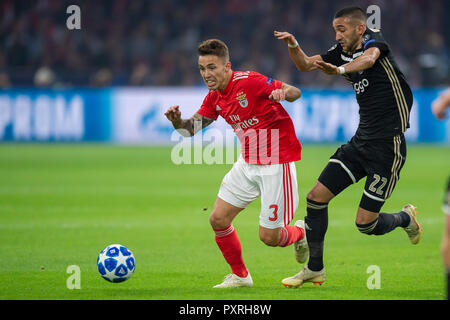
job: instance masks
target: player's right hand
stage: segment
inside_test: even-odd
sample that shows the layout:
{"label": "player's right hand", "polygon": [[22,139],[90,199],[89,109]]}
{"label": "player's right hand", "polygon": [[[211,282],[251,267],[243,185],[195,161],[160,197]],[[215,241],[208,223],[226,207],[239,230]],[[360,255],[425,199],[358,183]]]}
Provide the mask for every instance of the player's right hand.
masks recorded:
{"label": "player's right hand", "polygon": [[286,42],[288,44],[295,45],[297,41],[296,41],[295,37],[291,34],[287,32],[284,32],[274,31],[274,35],[278,40],[282,40]]}
{"label": "player's right hand", "polygon": [[286,94],[284,90],[282,89],[275,89],[277,90],[273,90],[269,96],[269,99],[276,102],[280,102],[286,99]]}
{"label": "player's right hand", "polygon": [[165,113],[165,115],[169,121],[174,122],[178,122],[181,118],[181,112],[178,105],[174,106],[171,106]]}

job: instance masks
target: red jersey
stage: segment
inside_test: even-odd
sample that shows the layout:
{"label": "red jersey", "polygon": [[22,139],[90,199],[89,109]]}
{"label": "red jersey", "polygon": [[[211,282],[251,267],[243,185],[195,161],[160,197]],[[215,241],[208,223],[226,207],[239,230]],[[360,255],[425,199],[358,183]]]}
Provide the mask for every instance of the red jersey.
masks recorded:
{"label": "red jersey", "polygon": [[296,136],[294,127],[290,116],[280,103],[272,101],[268,98],[272,91],[281,88],[282,82],[273,79],[252,71],[243,72],[233,71],[232,77],[224,91],[211,90],[205,98],[201,107],[197,112],[204,117],[216,120],[220,114],[233,128],[241,144],[241,153],[246,162],[253,164],[277,164],[301,160],[301,145]]}

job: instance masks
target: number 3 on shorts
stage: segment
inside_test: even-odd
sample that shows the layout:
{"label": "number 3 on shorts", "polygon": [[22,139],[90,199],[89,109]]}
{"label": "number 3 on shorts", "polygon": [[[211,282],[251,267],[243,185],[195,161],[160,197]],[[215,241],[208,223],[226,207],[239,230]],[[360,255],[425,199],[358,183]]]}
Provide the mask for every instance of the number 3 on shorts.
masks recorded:
{"label": "number 3 on shorts", "polygon": [[278,205],[274,204],[272,205],[270,205],[269,208],[274,210],[273,213],[273,217],[269,217],[269,220],[272,221],[276,221],[278,218],[277,212],[278,210]]}

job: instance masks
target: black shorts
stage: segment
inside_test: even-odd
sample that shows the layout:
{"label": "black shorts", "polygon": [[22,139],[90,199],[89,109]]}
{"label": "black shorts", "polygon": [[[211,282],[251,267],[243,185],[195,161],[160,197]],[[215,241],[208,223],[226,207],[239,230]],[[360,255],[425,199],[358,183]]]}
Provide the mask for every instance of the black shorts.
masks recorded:
{"label": "black shorts", "polygon": [[327,166],[319,177],[319,181],[324,184],[335,196],[351,184],[357,182],[362,178],[367,177],[360,206],[364,209],[375,212],[379,211],[387,198],[391,195],[400,177],[400,172],[406,160],[406,143],[403,133],[387,139],[369,140],[362,140],[355,136],[346,144],[340,146],[336,152],[331,157]]}

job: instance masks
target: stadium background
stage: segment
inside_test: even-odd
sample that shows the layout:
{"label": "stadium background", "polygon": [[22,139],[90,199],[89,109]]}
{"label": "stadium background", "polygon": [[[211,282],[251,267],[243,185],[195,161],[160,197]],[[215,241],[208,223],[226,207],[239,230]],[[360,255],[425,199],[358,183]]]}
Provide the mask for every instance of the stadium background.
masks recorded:
{"label": "stadium background", "polygon": [[[192,115],[201,103],[206,91],[196,67],[196,45],[205,38],[219,37],[229,45],[234,70],[254,70],[297,86],[304,90],[304,98],[286,108],[293,118],[301,142],[328,142],[343,141],[351,137],[358,122],[357,107],[351,87],[338,77],[329,77],[319,72],[299,73],[288,57],[286,46],[273,37],[273,30],[287,30],[296,35],[306,53],[324,53],[333,42],[334,34],[330,24],[333,14],[345,1],[199,1],[93,1],[78,2],[81,9],[81,30],[68,30],[66,8],[74,1],[5,1],[0,6],[0,95],[0,141],[96,141],[155,144],[170,144],[171,127],[163,115],[168,106],[180,103],[184,116]],[[375,3],[381,8],[381,27],[398,63],[415,91],[415,106],[412,112],[408,140],[414,142],[449,142],[448,124],[434,120],[428,105],[450,81],[449,53],[450,21],[444,17],[450,10],[449,1],[397,1],[356,1],[363,8]],[[227,127],[222,120],[210,127]]]}
{"label": "stadium background", "polygon": [[[227,270],[211,238],[206,215],[215,198],[217,186],[230,166],[175,166],[170,159],[170,147],[180,140],[163,114],[170,105],[179,104],[185,118],[197,111],[206,92],[197,69],[196,45],[202,40],[213,37],[223,39],[229,45],[233,70],[251,69],[298,86],[303,92],[303,97],[294,103],[282,103],[293,119],[298,137],[304,145],[300,191],[304,195],[337,145],[351,137],[358,123],[358,108],[351,85],[338,77],[325,76],[319,72],[299,73],[289,59],[286,45],[273,37],[273,29],[291,31],[307,54],[326,52],[336,37],[331,27],[332,15],[343,6],[354,3],[364,8],[375,3],[381,10],[381,30],[414,91],[414,105],[411,115],[411,128],[406,135],[410,146],[406,167],[390,205],[394,208],[401,207],[403,199],[411,196],[430,212],[424,223],[428,233],[419,255],[391,242],[400,232],[383,241],[359,237],[353,226],[353,213],[361,191],[354,188],[337,201],[328,237],[341,240],[329,244],[330,290],[319,297],[307,290],[306,299],[358,299],[367,295],[365,267],[356,257],[370,261],[366,251],[389,260],[383,266],[384,277],[394,276],[392,291],[384,281],[385,291],[368,297],[379,299],[442,299],[441,268],[438,249],[442,227],[440,207],[445,177],[448,173],[450,120],[436,121],[430,110],[430,103],[450,85],[450,2],[445,0],[345,1],[270,0],[192,1],[97,0],[93,1],[39,0],[1,0],[0,5],[0,205],[1,277],[5,286],[0,297],[10,299],[48,299],[73,298],[64,285],[66,265],[74,263],[92,272],[83,278],[83,292],[74,298],[228,299],[298,299],[298,295],[278,289],[280,275],[262,267],[269,258],[278,261],[280,271],[288,254],[265,250],[256,238],[257,204],[249,208],[249,214],[241,218],[239,228],[249,262],[262,268],[254,277],[256,283],[270,280],[274,287],[264,288],[253,295],[247,292],[224,294],[202,290],[221,278],[210,270]],[[128,242],[137,259],[137,279],[121,288],[138,288],[133,292],[117,288],[104,290],[95,271],[95,256],[108,243]],[[68,30],[66,8],[74,3],[81,7],[81,30]],[[417,290],[412,290],[405,269],[413,265]],[[219,120],[205,130],[227,128],[223,120]],[[191,256],[178,257],[180,241]],[[162,285],[152,282],[154,274],[167,281]],[[204,269],[204,276],[191,278],[196,269]],[[344,263],[340,259],[349,252],[355,256]],[[351,283],[361,277],[362,290]],[[179,237],[163,234],[166,227]],[[333,273],[347,276],[333,280]],[[348,290],[343,293],[332,282]],[[150,284],[155,291],[143,290]],[[189,234],[182,226],[190,226]]]}

